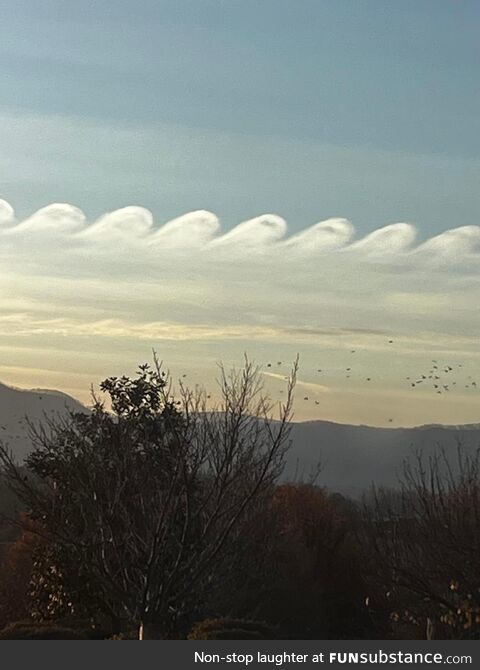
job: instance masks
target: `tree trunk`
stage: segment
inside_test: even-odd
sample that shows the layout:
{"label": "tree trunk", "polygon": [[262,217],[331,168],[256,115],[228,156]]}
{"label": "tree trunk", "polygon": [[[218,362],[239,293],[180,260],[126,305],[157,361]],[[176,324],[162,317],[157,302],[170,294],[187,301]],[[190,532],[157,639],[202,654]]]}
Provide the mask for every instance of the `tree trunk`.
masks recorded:
{"label": "tree trunk", "polygon": [[160,624],[156,624],[151,622],[141,622],[139,629],[139,640],[159,640],[164,639],[163,628]]}

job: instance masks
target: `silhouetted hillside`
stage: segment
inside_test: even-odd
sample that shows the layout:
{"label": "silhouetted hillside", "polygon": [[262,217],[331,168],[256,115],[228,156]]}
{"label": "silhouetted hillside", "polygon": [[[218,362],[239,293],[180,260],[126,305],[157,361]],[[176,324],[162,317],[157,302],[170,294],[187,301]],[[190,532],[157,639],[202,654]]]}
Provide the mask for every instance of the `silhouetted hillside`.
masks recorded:
{"label": "silhouetted hillside", "polygon": [[[455,458],[456,447],[460,442],[466,450],[474,450],[480,446],[480,425],[454,426],[423,426],[412,428],[381,428],[341,424],[325,421],[313,421],[294,424],[292,432],[292,447],[289,453],[285,475],[286,479],[306,477],[319,460],[323,464],[319,483],[326,485],[329,489],[349,495],[358,495],[375,481],[376,485],[395,486],[403,461],[419,448],[427,455],[444,448]],[[46,416],[64,413],[68,409],[83,410],[83,406],[68,395],[55,391],[37,389],[29,391],[16,389],[0,384],[0,439],[9,444],[18,459],[22,460],[30,449],[25,419],[26,415],[35,423]]]}
{"label": "silhouetted hillside", "polygon": [[0,383],[0,439],[11,448],[19,461],[23,459],[30,449],[30,442],[28,438],[28,428],[26,418],[35,423],[47,417],[64,414],[68,410],[83,410],[84,408],[78,401],[63,393],[56,391],[40,389],[26,390],[13,388]]}
{"label": "silhouetted hillside", "polygon": [[294,424],[292,435],[293,444],[288,458],[287,476],[291,477],[297,468],[300,475],[307,475],[318,460],[322,463],[320,482],[332,490],[351,495],[357,495],[370,486],[373,481],[379,486],[395,486],[404,461],[420,449],[427,456],[444,449],[454,462],[458,445],[461,444],[466,451],[475,451],[480,445],[480,426],[476,424],[465,426],[423,426],[412,428],[382,428],[346,425],[323,421],[314,421]]}

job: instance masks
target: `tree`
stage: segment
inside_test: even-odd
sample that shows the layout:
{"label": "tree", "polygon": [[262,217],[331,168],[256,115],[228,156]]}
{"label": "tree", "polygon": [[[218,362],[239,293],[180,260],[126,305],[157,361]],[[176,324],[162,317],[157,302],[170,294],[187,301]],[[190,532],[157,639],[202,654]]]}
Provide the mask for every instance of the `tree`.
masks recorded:
{"label": "tree", "polygon": [[478,557],[480,549],[480,451],[472,456],[465,454],[459,447],[456,462],[443,452],[432,457],[427,461],[418,453],[413,462],[405,463],[400,492],[395,495],[382,491],[376,492],[373,511],[368,511],[369,538],[378,558],[378,574],[383,580],[384,590],[391,604],[391,619],[398,624],[406,623],[419,629],[420,635],[429,637],[450,636],[457,638],[478,638],[480,631],[480,573],[478,567]]}
{"label": "tree", "polygon": [[[289,602],[289,607],[285,608],[283,625],[292,632],[331,639],[362,637],[371,624],[365,604],[366,591],[362,573],[362,555],[355,536],[358,514],[354,504],[337,494],[331,494],[318,485],[304,484],[278,486],[274,501],[277,513],[279,530],[277,542],[277,551],[279,558],[276,563],[281,568],[277,577],[277,587],[285,602]],[[278,613],[282,611],[281,600],[278,604]]]}
{"label": "tree", "polygon": [[365,603],[367,592],[363,577],[364,557],[355,537],[362,518],[356,505],[337,494],[331,494],[313,483],[282,483],[276,487],[268,505],[257,512],[243,541],[245,551],[237,560],[229,576],[228,587],[212,592],[208,618],[226,617],[232,619],[267,621],[279,628],[278,635],[281,639],[302,637],[332,639],[371,636],[373,623]]}
{"label": "tree", "polygon": [[263,392],[259,370],[246,359],[244,368],[227,373],[221,366],[219,379],[220,401],[211,408],[204,389],[189,389],[182,384],[176,397],[169,377],[155,359],[155,366],[141,365],[136,378],[107,378],[100,387],[110,400],[111,411],[94,396],[92,411],[46,421],[40,428],[30,427],[34,450],[26,460],[27,475],[18,467],[6,446],[0,447],[0,458],[8,484],[25,506],[30,518],[43,524],[54,549],[50,560],[61,579],[59,602],[92,609],[139,625],[141,638],[174,636],[179,623],[200,606],[204,595],[220,576],[216,569],[228,552],[241,551],[235,542],[240,538],[243,520],[250,510],[270,495],[273,485],[281,473],[288,444],[297,361],[289,378],[285,403],[279,406],[279,421],[272,420],[272,405]]}

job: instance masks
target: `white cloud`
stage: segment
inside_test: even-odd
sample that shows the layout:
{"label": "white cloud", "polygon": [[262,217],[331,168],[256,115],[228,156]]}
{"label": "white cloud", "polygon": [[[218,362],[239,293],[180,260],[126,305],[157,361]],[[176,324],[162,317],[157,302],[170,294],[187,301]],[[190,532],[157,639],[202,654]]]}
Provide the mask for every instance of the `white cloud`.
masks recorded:
{"label": "white cloud", "polygon": [[360,252],[381,255],[402,254],[410,252],[416,236],[416,230],[413,225],[405,223],[398,223],[386,226],[371,233],[362,239],[352,244],[351,248]]}
{"label": "white cloud", "polygon": [[9,223],[13,220],[14,214],[13,207],[12,209],[11,205],[4,200],[0,199],[0,225],[4,225]]}
{"label": "white cloud", "polygon": [[416,230],[413,225],[406,223],[391,224],[378,229],[361,239],[355,239],[355,230],[351,222],[345,219],[335,218],[317,223],[297,234],[289,236],[287,222],[276,214],[267,214],[242,222],[227,231],[222,231],[220,223],[215,214],[203,210],[188,213],[166,223],[155,223],[151,213],[143,207],[130,206],[108,213],[93,222],[88,222],[81,209],[65,203],[56,203],[44,207],[22,221],[15,221],[13,208],[5,200],[0,200],[0,236],[4,245],[12,241],[27,248],[32,239],[42,238],[47,251],[50,238],[54,237],[66,253],[71,253],[77,248],[86,249],[93,245],[96,254],[106,247],[113,254],[119,250],[111,247],[112,242],[121,242],[123,248],[141,247],[145,256],[152,252],[156,255],[164,249],[180,251],[195,249],[202,253],[217,252],[220,248],[236,255],[240,252],[247,257],[254,251],[266,251],[270,254],[281,253],[283,259],[289,259],[295,252],[309,254],[313,252],[321,255],[339,252],[348,253],[357,258],[368,257],[373,253],[379,256],[385,255],[390,264],[393,254],[403,261],[409,259],[418,263],[420,253],[426,259],[436,256],[439,261],[447,254],[452,262],[461,261],[465,257],[480,257],[480,226],[461,226],[447,231],[415,246]]}
{"label": "white cloud", "polygon": [[[402,223],[385,226],[359,240],[350,221],[335,218],[314,225],[291,237],[283,218],[272,214],[259,216],[224,232],[216,215],[205,211],[192,212],[159,226],[147,209],[127,206],[89,223],[80,209],[67,204],[50,204],[22,221],[15,220],[11,206],[0,200],[0,275],[1,303],[4,309],[15,300],[31,306],[29,314],[45,308],[58,311],[58,317],[86,315],[88,321],[120,320],[146,324],[168,322],[211,328],[248,327],[296,328],[301,326],[402,333],[425,331],[458,334],[475,326],[478,320],[472,309],[478,299],[480,259],[480,226],[458,227],[415,246],[416,229],[411,225]],[[419,329],[419,317],[424,316],[424,325]]]}

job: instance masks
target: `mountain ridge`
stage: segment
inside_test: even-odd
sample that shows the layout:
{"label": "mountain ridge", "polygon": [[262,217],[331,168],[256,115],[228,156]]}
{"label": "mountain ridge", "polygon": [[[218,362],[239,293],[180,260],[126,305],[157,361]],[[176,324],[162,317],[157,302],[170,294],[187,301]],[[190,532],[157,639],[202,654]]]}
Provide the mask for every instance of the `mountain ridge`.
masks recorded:
{"label": "mountain ridge", "polygon": [[[470,454],[480,446],[480,424],[450,425],[427,424],[414,427],[389,426],[383,427],[339,423],[327,420],[320,419],[292,423],[291,438],[292,444],[287,457],[284,479],[290,480],[307,476],[320,462],[323,467],[318,483],[345,495],[359,496],[374,483],[379,486],[396,487],[404,461],[419,450],[427,457],[443,450],[454,459],[459,443]],[[86,407],[69,395],[53,389],[20,389],[8,386],[0,382],[0,439],[6,443],[20,462],[31,450],[26,417],[35,424],[52,415],[60,415],[70,410],[86,411]]]}

